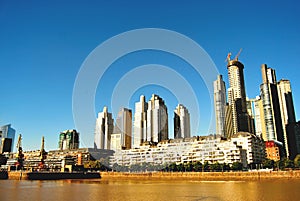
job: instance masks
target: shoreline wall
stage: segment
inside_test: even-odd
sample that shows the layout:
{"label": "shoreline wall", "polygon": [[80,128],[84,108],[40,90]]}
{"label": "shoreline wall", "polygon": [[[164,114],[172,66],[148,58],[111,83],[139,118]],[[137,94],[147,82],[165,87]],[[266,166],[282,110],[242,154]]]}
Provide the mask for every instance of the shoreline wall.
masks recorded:
{"label": "shoreline wall", "polygon": [[246,180],[268,180],[273,179],[271,180],[278,179],[300,179],[300,170],[294,171],[267,171],[261,172],[263,171],[241,172],[154,172],[136,173],[114,172],[101,172],[101,179],[105,180],[128,179],[141,179],[141,178],[145,179],[166,180],[188,180],[211,181],[218,181],[235,180],[239,181]]}
{"label": "shoreline wall", "polygon": [[13,180],[51,180],[70,179],[91,179],[100,178],[100,173],[92,172],[91,173],[85,172],[35,172],[17,171],[12,171],[8,172],[8,179]]}

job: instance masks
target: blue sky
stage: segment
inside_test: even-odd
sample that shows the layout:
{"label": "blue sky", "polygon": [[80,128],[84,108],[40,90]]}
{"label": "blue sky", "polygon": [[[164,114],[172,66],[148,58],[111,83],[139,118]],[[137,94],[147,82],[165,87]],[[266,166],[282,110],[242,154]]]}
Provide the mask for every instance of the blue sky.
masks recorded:
{"label": "blue sky", "polygon": [[[198,43],[211,57],[228,86],[226,65],[224,61],[228,52],[235,54],[243,47],[239,60],[245,64],[244,72],[247,96],[253,98],[259,94],[259,85],[261,81],[260,65],[264,63],[276,70],[277,79],[285,78],[291,81],[297,119],[299,119],[300,81],[298,77],[300,64],[300,26],[299,1],[244,1],[162,1],[90,1],[86,3],[78,1],[52,1],[47,3],[38,1],[0,1],[0,66],[1,78],[0,125],[11,123],[16,130],[23,135],[23,146],[25,150],[32,149],[39,149],[42,134],[46,138],[46,149],[57,149],[58,135],[60,131],[74,128],[72,109],[72,96],[74,83],[78,72],[82,64],[93,49],[111,37],[129,30],[145,28],[160,28],[172,30],[185,35]],[[155,63],[169,66],[177,70],[190,81],[193,88],[199,85],[199,91],[203,91],[204,97],[207,92],[205,86],[199,77],[192,73],[188,65],[173,55],[157,52],[145,51],[131,54],[115,62],[107,71],[98,86],[95,101],[95,108],[97,112],[102,111],[103,106],[110,104],[110,99],[113,87],[122,76],[133,67],[150,63]],[[169,109],[169,117],[173,118],[173,110],[177,103],[174,93],[165,88],[157,86],[140,87],[131,97],[129,107],[134,108],[134,103],[143,92],[148,100],[152,93],[158,93],[166,102]],[[209,120],[205,116],[205,110],[208,100],[197,92],[198,99],[203,101],[199,103],[202,114],[200,118],[200,128],[193,134],[205,134]],[[89,131],[80,131],[82,136],[94,134]],[[125,66],[121,71],[118,66]],[[174,132],[170,130],[170,137]],[[168,122],[171,127],[173,122]]]}

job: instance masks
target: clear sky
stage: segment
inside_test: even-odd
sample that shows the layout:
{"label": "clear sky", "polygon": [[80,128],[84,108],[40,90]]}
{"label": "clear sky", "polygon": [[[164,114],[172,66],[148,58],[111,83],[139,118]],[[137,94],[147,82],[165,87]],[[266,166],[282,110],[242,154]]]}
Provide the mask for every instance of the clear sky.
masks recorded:
{"label": "clear sky", "polygon": [[[46,3],[39,1],[6,1],[0,0],[0,66],[1,78],[0,125],[11,123],[18,133],[23,134],[23,146],[25,150],[39,149],[41,137],[45,136],[46,149],[57,149],[59,131],[76,128],[73,120],[72,103],[72,93],[77,74],[88,55],[101,43],[118,34],[135,29],[148,28],[159,28],[171,30],[183,34],[198,43],[209,55],[223,76],[228,88],[226,63],[224,61],[229,51],[234,55],[243,47],[243,50],[239,58],[244,65],[246,92],[249,98],[253,98],[259,94],[259,86],[261,82],[260,65],[264,63],[276,70],[277,80],[284,78],[291,81],[297,120],[300,116],[300,81],[299,77],[300,59],[299,55],[300,51],[300,1],[195,1],[90,1],[83,3],[83,1],[50,1]],[[121,58],[110,66],[99,83],[96,94],[94,107],[96,112],[100,112],[106,104],[110,108],[112,92],[117,82],[128,72],[138,66],[154,63],[167,66],[177,71],[189,81],[194,89],[199,84],[199,91],[203,91],[204,97],[207,91],[199,76],[194,74],[185,62],[173,55],[157,51],[142,51],[130,54]],[[152,93],[156,93],[164,99],[169,109],[169,127],[172,127],[173,110],[177,104],[175,92],[161,86],[151,85],[138,88],[131,96],[128,107],[134,108],[134,102],[138,101],[140,95],[145,93],[147,101]],[[209,100],[202,98],[202,94],[197,92],[200,108],[200,128],[194,125],[193,135],[205,135],[211,117],[206,117],[206,111]],[[79,130],[82,136],[93,136],[93,131],[88,129],[83,131]],[[170,137],[173,137],[173,129],[170,129]]]}

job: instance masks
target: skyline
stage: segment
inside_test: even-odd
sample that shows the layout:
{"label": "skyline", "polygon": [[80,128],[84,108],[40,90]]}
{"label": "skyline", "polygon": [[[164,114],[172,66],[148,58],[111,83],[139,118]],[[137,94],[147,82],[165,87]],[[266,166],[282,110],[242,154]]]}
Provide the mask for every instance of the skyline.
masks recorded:
{"label": "skyline", "polygon": [[[83,62],[93,49],[106,40],[118,34],[135,29],[154,27],[172,30],[185,35],[195,41],[204,48],[216,65],[226,84],[229,88],[225,59],[229,51],[234,57],[239,49],[244,48],[239,58],[245,67],[244,72],[247,97],[254,98],[259,94],[259,86],[262,82],[260,70],[260,65],[265,63],[276,71],[278,81],[284,78],[290,80],[292,89],[297,120],[299,120],[300,81],[296,78],[300,61],[297,56],[300,51],[298,35],[300,31],[299,14],[296,9],[300,2],[292,1],[285,4],[274,2],[271,7],[267,2],[260,2],[257,8],[256,3],[250,4],[235,2],[204,3],[194,2],[188,4],[175,4],[155,1],[146,5],[137,2],[130,4],[122,2],[81,4],[77,2],[72,4],[56,2],[51,4],[39,2],[20,2],[16,4],[5,2],[0,2],[0,24],[3,28],[0,34],[0,69],[6,74],[2,78],[1,90],[5,97],[0,101],[0,125],[11,123],[17,134],[21,133],[23,137],[23,146],[25,150],[40,149],[40,138],[45,135],[45,149],[57,149],[58,136],[61,131],[76,128],[73,121],[72,110],[72,93],[76,76]],[[97,89],[95,101],[95,116],[106,104],[111,112],[109,97],[113,88],[119,79],[134,67],[151,63],[156,63],[168,66],[178,71],[184,76],[190,76],[189,81],[195,86],[199,86],[199,91],[207,91],[200,77],[193,73],[185,62],[172,55],[148,50],[129,54],[114,63],[107,71],[105,76],[98,84],[106,83],[106,87]],[[138,101],[141,94],[150,97],[152,93],[159,94],[166,102],[169,114],[169,128],[174,128],[170,124],[173,112],[178,103],[175,96],[167,89],[156,86],[149,86],[138,89],[131,97],[129,105],[123,106],[134,109],[133,104]],[[207,130],[208,119],[200,117],[200,130],[195,131],[197,135],[205,135],[202,131]],[[209,102],[207,98],[200,103],[200,116]],[[173,131],[169,129],[169,133],[173,135]],[[194,117],[191,114],[191,122]],[[113,113],[114,118],[118,115]],[[82,134],[82,130],[77,131]]]}

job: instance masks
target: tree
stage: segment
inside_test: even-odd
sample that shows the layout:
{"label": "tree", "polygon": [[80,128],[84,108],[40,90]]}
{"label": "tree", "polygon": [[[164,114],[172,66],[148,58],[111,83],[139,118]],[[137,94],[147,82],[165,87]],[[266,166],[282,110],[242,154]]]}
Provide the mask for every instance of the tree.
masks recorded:
{"label": "tree", "polygon": [[275,167],[279,170],[283,170],[284,168],[284,163],[282,159],[275,162]]}
{"label": "tree", "polygon": [[300,154],[298,154],[294,159],[294,167],[296,168],[300,168]]}
{"label": "tree", "polygon": [[221,171],[222,169],[221,163],[220,165],[217,161],[216,163],[211,164],[210,166],[212,171]]}
{"label": "tree", "polygon": [[210,166],[208,162],[209,161],[205,161],[202,167],[202,170],[205,171],[209,171],[210,167]]}
{"label": "tree", "polygon": [[242,170],[243,166],[243,164],[239,162],[233,162],[232,167],[231,165],[231,169],[236,171],[241,170]]}
{"label": "tree", "polygon": [[262,162],[263,168],[273,169],[275,165],[275,161],[270,159],[266,159]]}
{"label": "tree", "polygon": [[198,172],[201,171],[202,171],[202,163],[200,161],[196,161],[198,162],[193,163],[193,167],[194,171]]}
{"label": "tree", "polygon": [[226,171],[230,170],[230,168],[229,164],[223,163],[222,165],[221,163],[222,171]]}
{"label": "tree", "polygon": [[287,158],[285,158],[284,161],[284,168],[293,168],[294,166],[294,162],[291,160]]}

